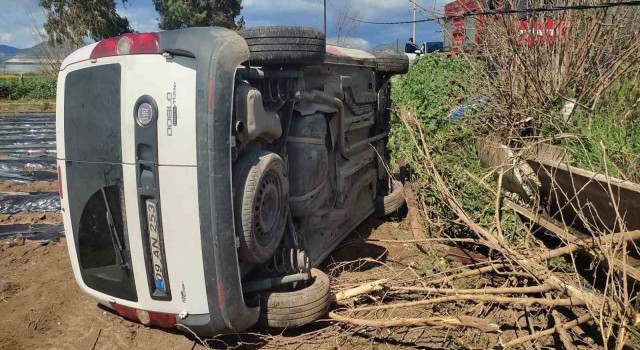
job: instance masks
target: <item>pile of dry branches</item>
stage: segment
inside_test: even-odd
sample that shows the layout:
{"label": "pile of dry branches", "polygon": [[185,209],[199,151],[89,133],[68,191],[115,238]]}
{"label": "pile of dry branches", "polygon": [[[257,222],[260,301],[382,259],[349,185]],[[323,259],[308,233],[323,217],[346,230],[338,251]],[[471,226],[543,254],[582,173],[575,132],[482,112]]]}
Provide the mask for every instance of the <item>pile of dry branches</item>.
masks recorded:
{"label": "pile of dry branches", "polygon": [[[546,344],[554,334],[565,348],[574,349],[572,344],[588,333],[595,333],[601,346],[606,347],[613,343],[623,346],[628,338],[628,331],[635,322],[635,314],[627,283],[624,247],[634,240],[640,239],[640,231],[609,233],[589,239],[565,240],[559,248],[549,249],[540,243],[518,246],[505,239],[501,219],[504,211],[519,209],[519,214],[528,214],[523,218],[540,223],[542,218],[511,201],[500,187],[494,188],[478,179],[478,184],[495,195],[495,223],[490,227],[484,227],[474,222],[464,210],[432,160],[428,139],[414,114],[406,112],[400,115],[424,161],[424,168],[414,169],[415,173],[429,174],[442,199],[457,216],[459,224],[468,226],[475,234],[474,239],[450,239],[451,244],[463,243],[477,246],[487,255],[487,260],[466,266],[463,271],[452,271],[436,276],[403,280],[387,279],[375,281],[339,293],[335,296],[339,303],[352,306],[346,309],[332,312],[329,317],[341,322],[367,328],[427,327],[460,329],[464,328],[495,335],[490,346],[507,348],[519,345]],[[592,252],[600,262],[608,263],[606,287],[599,292],[577,273],[579,268],[574,266],[574,271],[555,271],[549,262],[560,257],[571,262],[580,252]],[[419,213],[425,202],[416,201],[409,195],[410,210],[409,219],[417,242],[428,242],[430,238],[425,237]],[[526,320],[531,327],[529,336],[500,336],[503,331],[513,325],[511,319],[503,319],[507,310]],[[457,288],[456,280],[490,276],[491,281],[479,288]],[[354,298],[363,294],[373,294],[375,298],[366,298],[365,303],[373,301],[373,305],[352,307]],[[553,320],[547,328],[531,318],[534,313],[544,320]],[[554,227],[562,234],[570,232],[567,226],[543,226]],[[578,327],[586,323],[590,324],[585,330]],[[407,315],[426,315],[428,317],[407,317]],[[504,172],[496,174],[501,179]],[[497,287],[486,286],[498,283]]]}
{"label": "pile of dry branches", "polygon": [[[572,168],[566,150],[560,157],[544,158],[539,151],[558,139],[568,138],[581,139],[580,130],[568,123],[574,114],[580,113],[587,119],[615,108],[622,122],[639,122],[638,96],[631,94],[633,100],[604,101],[616,93],[611,87],[626,78],[638,92],[637,74],[640,68],[640,12],[635,8],[619,8],[527,14],[533,34],[517,34],[520,24],[517,13],[480,19],[485,22],[481,48],[468,59],[485,68],[485,90],[489,95],[489,103],[480,116],[461,121],[475,131],[479,140],[490,140],[490,159],[482,175],[468,171],[452,176],[451,165],[440,163],[443,149],[433,149],[433,136],[425,130],[423,120],[409,107],[395,112],[411,138],[411,150],[419,161],[411,162],[413,185],[407,196],[410,209],[409,224],[417,244],[424,243],[423,250],[439,250],[434,241],[453,231],[450,227],[463,227],[471,237],[446,237],[446,246],[457,246],[485,257],[461,266],[452,266],[437,274],[408,278],[400,275],[373,281],[339,292],[335,298],[343,307],[331,313],[329,318],[362,330],[385,329],[387,333],[415,329],[459,331],[457,347],[482,348],[540,347],[575,348],[621,348],[637,345],[636,281],[640,279],[634,257],[640,256],[634,242],[640,240],[640,228],[630,224],[635,208],[623,202],[622,192],[637,189],[640,196],[640,186],[613,178],[607,169],[612,162],[603,143],[600,170],[592,173]],[[455,184],[462,181],[471,182],[487,196],[481,212],[470,212],[467,203],[471,196]],[[554,39],[537,37],[536,26],[550,19],[557,25]],[[434,202],[445,204],[448,215],[435,215]],[[527,1],[529,8],[548,7],[548,1]],[[561,5],[585,5],[585,1],[571,0]],[[597,204],[594,196],[584,197],[589,190],[598,192]],[[516,330],[522,327],[528,330],[527,336]]]}

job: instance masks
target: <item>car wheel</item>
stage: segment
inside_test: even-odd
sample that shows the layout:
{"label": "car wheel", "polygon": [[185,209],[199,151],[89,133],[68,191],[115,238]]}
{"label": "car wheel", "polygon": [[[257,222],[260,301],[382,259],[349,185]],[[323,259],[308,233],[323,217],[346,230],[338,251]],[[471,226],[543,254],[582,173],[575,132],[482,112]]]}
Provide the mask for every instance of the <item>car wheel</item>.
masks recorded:
{"label": "car wheel", "polygon": [[234,188],[235,193],[234,210],[236,221],[236,229],[242,230],[238,234],[240,239],[239,254],[246,262],[255,263],[264,263],[273,255],[282,238],[286,224],[286,211],[288,199],[288,180],[285,174],[285,168],[282,159],[275,153],[260,151],[261,152],[246,155],[240,159],[234,167],[234,180],[239,181]]}
{"label": "car wheel", "polygon": [[409,61],[408,56],[394,53],[377,53],[374,54],[376,58],[378,71],[382,73],[393,74],[404,74],[408,72],[409,68]]}
{"label": "car wheel", "polygon": [[250,52],[250,61],[252,65],[261,66],[268,66],[272,65],[283,66],[293,66],[316,65],[323,62],[326,54],[326,42],[325,35],[320,31],[312,28],[300,27],[275,26],[273,27],[261,27],[245,29],[238,33],[247,41]]}
{"label": "car wheel", "polygon": [[393,179],[391,192],[385,196],[381,196],[377,197],[376,204],[376,216],[383,217],[391,214],[396,212],[402,208],[405,203],[405,199],[403,191],[403,184],[399,181]]}
{"label": "car wheel", "polygon": [[304,288],[287,292],[269,292],[261,294],[261,313],[259,321],[260,325],[271,328],[288,328],[301,326],[314,321],[325,315],[329,308],[331,301],[329,277],[318,269],[311,269],[311,276],[312,278]]}

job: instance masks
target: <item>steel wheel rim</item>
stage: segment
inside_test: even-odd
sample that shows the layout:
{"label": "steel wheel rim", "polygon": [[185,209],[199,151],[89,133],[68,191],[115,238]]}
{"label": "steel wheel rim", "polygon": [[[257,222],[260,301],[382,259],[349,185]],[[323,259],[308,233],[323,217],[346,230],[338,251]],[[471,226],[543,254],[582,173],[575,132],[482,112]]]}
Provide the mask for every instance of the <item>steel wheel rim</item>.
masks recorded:
{"label": "steel wheel rim", "polygon": [[261,245],[265,246],[270,244],[275,234],[275,230],[279,227],[278,222],[280,219],[281,209],[280,211],[281,201],[280,195],[281,191],[281,185],[277,178],[271,174],[267,174],[260,183],[256,197],[256,202],[254,206],[254,217],[256,238]]}

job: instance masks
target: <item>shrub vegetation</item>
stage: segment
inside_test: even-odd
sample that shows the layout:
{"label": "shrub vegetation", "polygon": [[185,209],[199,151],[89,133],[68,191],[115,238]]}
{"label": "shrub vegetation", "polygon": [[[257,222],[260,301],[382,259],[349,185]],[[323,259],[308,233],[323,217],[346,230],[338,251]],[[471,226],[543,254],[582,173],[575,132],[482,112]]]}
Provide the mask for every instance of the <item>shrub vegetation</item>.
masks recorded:
{"label": "shrub vegetation", "polygon": [[[425,158],[419,147],[411,140],[407,127],[398,116],[402,113],[414,113],[424,132],[432,158],[448,186],[452,189],[464,209],[479,223],[493,220],[493,196],[480,186],[475,179],[483,178],[489,170],[482,167],[476,153],[475,139],[476,135],[474,127],[476,115],[479,109],[478,102],[484,95],[480,88],[478,69],[465,59],[451,59],[444,55],[436,53],[422,56],[413,62],[409,72],[395,81],[391,91],[395,110],[389,144],[392,154],[392,158],[395,163],[402,159],[412,171],[411,175],[417,196],[432,224],[443,220],[456,220],[455,216],[445,204],[434,184],[433,173],[425,170]],[[439,227],[449,236],[466,236],[470,233],[467,227],[460,225],[447,225]],[[458,120],[451,118],[451,111],[459,108],[466,105],[464,116]],[[511,226],[510,234],[517,235],[516,221],[505,218],[503,225]],[[492,183],[492,178],[485,179],[488,183]]]}
{"label": "shrub vegetation", "polygon": [[55,99],[56,95],[56,87],[57,85],[56,78],[48,76],[30,75],[25,75],[22,79],[17,76],[4,76],[0,77],[0,99],[9,99],[13,100],[26,99],[34,100],[51,99]]}

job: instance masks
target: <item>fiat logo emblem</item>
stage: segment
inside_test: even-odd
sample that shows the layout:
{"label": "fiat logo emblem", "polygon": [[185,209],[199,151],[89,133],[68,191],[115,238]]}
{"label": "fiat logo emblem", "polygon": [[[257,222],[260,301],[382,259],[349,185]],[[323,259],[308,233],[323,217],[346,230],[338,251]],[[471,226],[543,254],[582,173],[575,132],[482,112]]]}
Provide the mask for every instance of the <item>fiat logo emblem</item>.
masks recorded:
{"label": "fiat logo emblem", "polygon": [[137,114],[137,121],[140,125],[144,127],[148,126],[153,122],[154,118],[153,107],[148,103],[143,103],[138,107]]}

